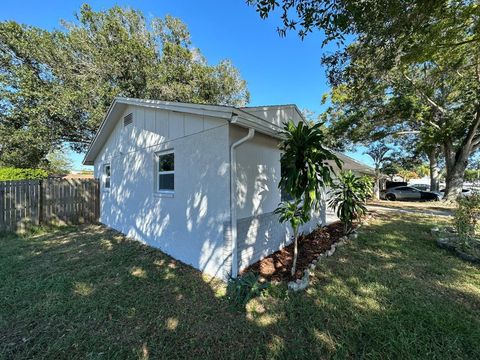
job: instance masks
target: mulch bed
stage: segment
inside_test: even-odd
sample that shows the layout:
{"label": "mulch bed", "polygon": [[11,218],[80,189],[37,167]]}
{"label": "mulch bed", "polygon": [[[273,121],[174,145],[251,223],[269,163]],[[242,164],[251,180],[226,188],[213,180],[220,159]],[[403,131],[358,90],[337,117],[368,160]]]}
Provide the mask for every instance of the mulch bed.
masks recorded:
{"label": "mulch bed", "polygon": [[318,258],[320,254],[330,249],[331,245],[336,242],[344,235],[343,226],[340,222],[338,222],[316,229],[311,233],[300,237],[298,243],[298,254],[296,275],[292,278],[290,273],[293,260],[293,243],[286,247],[272,254],[244,269],[242,273],[250,271],[258,274],[262,277],[269,281],[289,281],[301,278],[304,272],[314,259]]}

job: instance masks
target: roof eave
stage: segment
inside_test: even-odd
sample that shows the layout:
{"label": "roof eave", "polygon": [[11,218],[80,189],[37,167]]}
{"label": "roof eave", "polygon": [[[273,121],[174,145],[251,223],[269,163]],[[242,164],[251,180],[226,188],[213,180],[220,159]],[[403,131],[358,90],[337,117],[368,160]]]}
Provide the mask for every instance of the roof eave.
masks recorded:
{"label": "roof eave", "polygon": [[93,140],[90,144],[82,163],[85,165],[93,165],[96,157],[104,144],[104,141],[98,146],[98,142],[105,130],[105,126],[110,120],[113,109],[120,104],[123,105],[127,105],[147,107],[192,114],[208,116],[230,120],[233,112],[235,108],[224,106],[168,102],[164,101],[150,100],[116,97],[110,106]]}

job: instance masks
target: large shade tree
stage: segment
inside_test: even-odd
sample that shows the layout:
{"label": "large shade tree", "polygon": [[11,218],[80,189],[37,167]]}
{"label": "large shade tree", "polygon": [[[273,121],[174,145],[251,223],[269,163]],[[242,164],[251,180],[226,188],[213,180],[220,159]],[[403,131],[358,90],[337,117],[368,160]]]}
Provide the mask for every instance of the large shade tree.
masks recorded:
{"label": "large shade tree", "polygon": [[61,147],[65,142],[80,152],[86,148],[114,97],[119,96],[199,103],[210,103],[241,106],[250,101],[246,83],[228,59],[211,66],[198,49],[192,45],[188,29],[182,21],[173,17],[147,19],[140,11],[115,6],[105,11],[93,11],[89,5],[83,5],[73,22],[62,21],[62,29],[48,31],[10,21],[0,22],[0,133],[0,164],[27,167],[37,167],[53,149]]}
{"label": "large shade tree", "polygon": [[351,40],[353,45],[341,47],[335,54],[324,57],[324,62],[328,67],[329,80],[333,86],[347,85],[351,89],[356,102],[379,104],[389,102],[391,95],[403,101],[407,94],[416,98],[431,119],[424,118],[418,129],[410,129],[411,122],[404,118],[398,118],[397,125],[407,127],[406,131],[417,131],[428,136],[441,146],[444,155],[446,168],[446,198],[451,199],[460,194],[465,169],[469,158],[480,146],[480,79],[479,75],[480,41],[480,8],[476,0],[462,0],[458,1],[440,0],[423,1],[417,0],[369,0],[363,1],[345,0],[341,1],[331,0],[252,0],[263,18],[268,16],[277,6],[281,6],[282,24],[279,29],[282,35],[290,29],[297,29],[301,37],[316,29],[324,30],[326,41],[337,40],[343,45],[345,39]]}

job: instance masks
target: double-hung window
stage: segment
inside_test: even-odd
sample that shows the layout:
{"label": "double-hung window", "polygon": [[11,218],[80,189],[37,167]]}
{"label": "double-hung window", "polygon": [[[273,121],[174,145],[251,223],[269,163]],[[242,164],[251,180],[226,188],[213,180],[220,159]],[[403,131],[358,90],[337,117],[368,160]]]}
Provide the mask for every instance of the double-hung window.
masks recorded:
{"label": "double-hung window", "polygon": [[174,190],[174,179],[175,169],[174,152],[175,151],[171,150],[156,153],[157,166],[156,183],[156,188],[157,192],[162,193],[168,193],[173,194]]}
{"label": "double-hung window", "polygon": [[104,164],[103,171],[104,185],[104,189],[110,189],[111,183],[111,168],[110,164]]}

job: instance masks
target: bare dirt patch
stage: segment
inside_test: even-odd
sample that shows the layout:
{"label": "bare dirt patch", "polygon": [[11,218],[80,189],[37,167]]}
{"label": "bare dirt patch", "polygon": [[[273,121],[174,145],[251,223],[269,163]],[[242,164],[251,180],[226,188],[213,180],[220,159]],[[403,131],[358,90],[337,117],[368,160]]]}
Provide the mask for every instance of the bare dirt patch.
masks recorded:
{"label": "bare dirt patch", "polygon": [[301,278],[305,269],[307,269],[311,262],[319,257],[319,255],[330,249],[331,245],[339,240],[344,234],[343,225],[338,222],[319,228],[309,234],[300,236],[298,243],[298,254],[296,275],[293,278],[290,273],[293,260],[293,243],[286,247],[270,255],[246,268],[243,273],[250,271],[257,273],[262,277],[269,281],[289,281]]}

